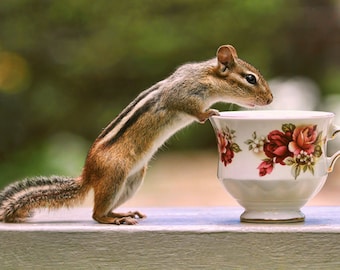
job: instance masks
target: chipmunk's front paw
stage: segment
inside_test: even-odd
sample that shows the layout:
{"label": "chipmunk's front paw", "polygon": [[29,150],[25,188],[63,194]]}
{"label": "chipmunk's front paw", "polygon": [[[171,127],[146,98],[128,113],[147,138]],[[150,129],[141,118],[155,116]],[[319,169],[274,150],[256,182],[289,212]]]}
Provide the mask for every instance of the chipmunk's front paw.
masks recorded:
{"label": "chipmunk's front paw", "polygon": [[199,115],[198,118],[199,122],[201,123],[205,123],[205,122],[208,118],[212,116],[216,116],[220,115],[218,110],[214,109],[209,109]]}

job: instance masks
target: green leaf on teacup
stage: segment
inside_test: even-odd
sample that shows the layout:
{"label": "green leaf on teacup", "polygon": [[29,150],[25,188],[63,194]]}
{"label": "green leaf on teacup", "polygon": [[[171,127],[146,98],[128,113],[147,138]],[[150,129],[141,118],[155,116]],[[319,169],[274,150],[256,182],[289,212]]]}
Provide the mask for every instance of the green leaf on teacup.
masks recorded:
{"label": "green leaf on teacup", "polygon": [[307,170],[308,168],[309,170],[309,166],[307,165],[306,165],[302,166],[302,167],[304,174]]}
{"label": "green leaf on teacup", "polygon": [[257,138],[256,131],[254,131],[252,135],[253,140],[255,140]]}
{"label": "green leaf on teacup", "polygon": [[248,144],[248,150],[250,151],[254,149],[255,147],[256,149],[256,142],[255,144],[254,140],[249,139],[244,142],[247,146]]}
{"label": "green leaf on teacup", "polygon": [[250,139],[249,139],[244,142],[244,143],[248,145],[252,144],[253,142],[254,144],[254,141]]}
{"label": "green leaf on teacup", "polygon": [[316,145],[314,149],[314,151],[313,155],[318,158],[321,157],[322,153],[322,149],[320,145]]}
{"label": "green leaf on teacup", "polygon": [[286,165],[290,166],[296,163],[296,160],[292,157],[287,157],[284,161]]}
{"label": "green leaf on teacup", "polygon": [[314,167],[311,165],[309,165],[308,167],[309,171],[313,174],[311,175],[314,175]]}
{"label": "green leaf on teacup", "polygon": [[238,144],[234,143],[232,143],[231,146],[232,151],[236,153],[240,152],[241,151],[242,151]]}
{"label": "green leaf on teacup", "polygon": [[301,167],[296,163],[294,164],[293,165],[291,171],[292,174],[295,179],[296,180],[299,175],[301,171]]}
{"label": "green leaf on teacup", "polygon": [[283,124],[282,127],[282,131],[286,133],[287,132],[293,132],[296,127],[294,124],[290,123],[285,123],[287,124]]}

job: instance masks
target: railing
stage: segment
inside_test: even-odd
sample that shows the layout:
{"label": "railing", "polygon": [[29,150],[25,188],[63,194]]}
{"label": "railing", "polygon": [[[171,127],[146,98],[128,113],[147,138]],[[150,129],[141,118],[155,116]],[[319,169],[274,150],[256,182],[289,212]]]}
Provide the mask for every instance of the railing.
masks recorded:
{"label": "railing", "polygon": [[91,220],[91,208],[65,209],[51,212],[45,211],[38,213],[26,223],[16,224],[0,224],[0,247],[1,269],[340,269],[340,207],[306,207],[302,209],[306,216],[306,221],[302,223],[280,224],[256,224],[240,223],[239,219],[242,209],[237,207],[207,207],[203,208],[145,208],[140,210],[149,216],[133,226],[121,225],[108,225],[98,224]]}

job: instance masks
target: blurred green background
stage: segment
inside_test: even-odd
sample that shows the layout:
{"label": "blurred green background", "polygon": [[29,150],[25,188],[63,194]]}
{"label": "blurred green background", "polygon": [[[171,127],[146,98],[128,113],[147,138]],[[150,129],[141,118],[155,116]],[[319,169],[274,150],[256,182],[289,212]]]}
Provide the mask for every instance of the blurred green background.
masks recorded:
{"label": "blurred green background", "polygon": [[[297,0],[293,1],[277,0],[218,0],[214,1],[200,0],[129,0],[125,1],[55,0],[1,0],[0,6],[0,187],[21,177],[44,174],[79,174],[89,146],[99,133],[138,93],[172,73],[177,66],[189,61],[199,61],[214,57],[217,47],[223,44],[235,45],[239,56],[256,66],[266,78],[303,76],[315,81],[321,90],[321,102],[331,95],[337,94],[340,88],[340,0]],[[201,125],[195,124],[183,130],[168,142],[167,150],[215,149],[215,140],[210,124]],[[230,109],[230,105],[216,106],[225,110]]]}

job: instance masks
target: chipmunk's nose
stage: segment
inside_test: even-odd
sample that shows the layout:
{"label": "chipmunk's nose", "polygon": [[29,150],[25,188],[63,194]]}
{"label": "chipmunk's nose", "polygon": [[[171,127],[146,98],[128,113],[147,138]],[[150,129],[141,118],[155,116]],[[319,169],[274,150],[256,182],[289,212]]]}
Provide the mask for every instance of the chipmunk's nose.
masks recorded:
{"label": "chipmunk's nose", "polygon": [[266,101],[267,105],[271,103],[273,100],[273,96],[271,93],[269,99],[268,97]]}

